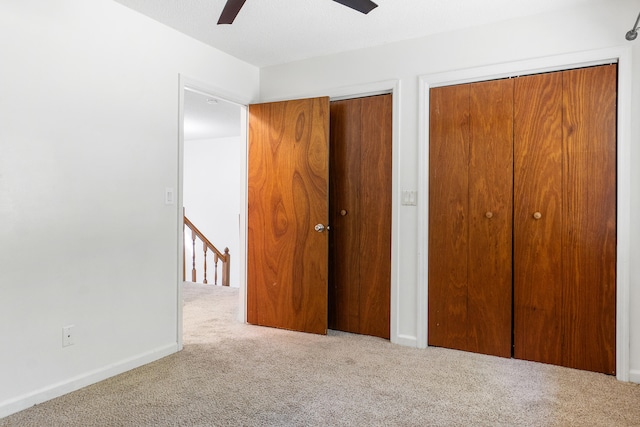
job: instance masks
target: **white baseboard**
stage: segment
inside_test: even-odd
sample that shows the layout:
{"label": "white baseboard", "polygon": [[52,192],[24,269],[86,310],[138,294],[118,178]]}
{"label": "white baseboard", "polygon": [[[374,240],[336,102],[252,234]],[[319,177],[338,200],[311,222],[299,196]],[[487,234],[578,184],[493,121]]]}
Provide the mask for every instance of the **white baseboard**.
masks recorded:
{"label": "white baseboard", "polygon": [[403,335],[397,335],[394,340],[391,341],[395,344],[396,344],[404,346],[416,348],[417,346],[417,339],[415,336]]}
{"label": "white baseboard", "polygon": [[640,384],[640,370],[630,370],[629,373],[629,381],[631,382]]}
{"label": "white baseboard", "polygon": [[5,401],[0,403],[0,419],[38,404],[77,390],[87,386],[152,362],[179,351],[176,343],[170,345],[158,348],[150,351],[121,361],[96,370],[85,373],[77,376],[23,395]]}

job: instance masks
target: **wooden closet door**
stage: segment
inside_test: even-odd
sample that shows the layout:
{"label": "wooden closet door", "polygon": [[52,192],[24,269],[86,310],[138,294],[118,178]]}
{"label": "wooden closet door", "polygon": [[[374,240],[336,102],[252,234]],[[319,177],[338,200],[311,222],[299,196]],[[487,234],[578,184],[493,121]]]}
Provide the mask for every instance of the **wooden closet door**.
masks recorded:
{"label": "wooden closet door", "polygon": [[[429,265],[429,344],[509,357],[512,327],[514,357],[611,374],[615,374],[616,232],[616,64],[512,79],[432,89],[430,119]],[[512,285],[513,289],[513,316],[511,309]]]}
{"label": "wooden closet door", "polygon": [[468,240],[469,184],[468,169],[469,147],[469,103],[470,85],[457,85],[430,89],[429,197],[428,286],[428,345],[468,351],[467,337],[468,317],[467,309],[468,275]]}
{"label": "wooden closet door", "polygon": [[563,264],[562,260],[564,208],[563,202],[562,97],[563,80],[561,72],[515,78],[514,141],[514,344],[514,358],[561,365],[563,352],[562,329],[563,308],[562,303]]}
{"label": "wooden closet door", "polygon": [[360,245],[358,229],[358,216],[359,182],[361,173],[360,148],[361,111],[359,102],[350,102],[346,100],[330,102],[330,144],[329,205],[331,229],[329,239],[329,329],[355,333],[359,332],[360,292],[359,280],[360,266]]}
{"label": "wooden closet door", "polygon": [[376,96],[361,98],[362,127],[361,138],[361,155],[362,165],[361,172],[359,209],[361,213],[359,226],[361,259],[359,268],[360,276],[360,333],[390,339],[391,273],[392,162],[392,94]]}
{"label": "wooden closet door", "polygon": [[513,107],[513,80],[498,80],[487,82],[432,89],[430,95],[430,180],[429,203],[429,344],[505,357],[511,357],[512,289],[511,265],[512,251],[512,182],[513,152],[512,141]]}
{"label": "wooden closet door", "polygon": [[579,369],[615,374],[616,290],[616,131],[617,65],[604,66],[567,71],[563,73],[563,106],[564,156],[565,238],[563,250],[564,273],[563,310],[566,320],[563,325],[564,345],[563,365]]}
{"label": "wooden closet door", "polygon": [[518,78],[515,89],[515,143],[514,286],[514,357],[610,374],[615,374],[616,219],[616,65],[610,65]]}
{"label": "wooden closet door", "polygon": [[470,147],[469,170],[469,215],[468,328],[468,347],[475,352],[507,357],[511,356],[512,306],[512,257],[513,161],[513,79],[505,79],[472,84],[470,90]]}
{"label": "wooden closet door", "polygon": [[392,115],[392,95],[381,95],[333,102],[331,107],[330,202],[331,219],[330,246],[330,328],[390,339],[391,225]]}

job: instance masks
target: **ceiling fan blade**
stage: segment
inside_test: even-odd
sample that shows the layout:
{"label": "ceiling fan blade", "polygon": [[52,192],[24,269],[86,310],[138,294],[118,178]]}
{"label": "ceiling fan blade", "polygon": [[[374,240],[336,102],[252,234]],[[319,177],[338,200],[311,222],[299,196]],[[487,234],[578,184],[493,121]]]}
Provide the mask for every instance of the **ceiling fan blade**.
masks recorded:
{"label": "ceiling fan blade", "polygon": [[360,12],[364,14],[368,14],[372,10],[379,6],[372,1],[368,0],[332,0],[334,1],[348,7]]}
{"label": "ceiling fan blade", "polygon": [[227,0],[227,1],[221,14],[217,24],[232,24],[246,0]]}

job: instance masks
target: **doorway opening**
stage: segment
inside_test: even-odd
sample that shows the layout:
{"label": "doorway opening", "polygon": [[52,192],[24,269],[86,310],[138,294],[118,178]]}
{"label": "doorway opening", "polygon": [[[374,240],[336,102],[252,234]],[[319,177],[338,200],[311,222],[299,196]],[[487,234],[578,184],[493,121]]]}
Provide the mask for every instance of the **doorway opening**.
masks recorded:
{"label": "doorway opening", "polygon": [[183,204],[185,211],[185,215],[220,252],[224,254],[227,248],[230,256],[228,282],[224,284],[222,267],[220,261],[216,266],[213,261],[214,254],[210,252],[206,266],[202,243],[196,239],[195,249],[190,238],[192,233],[185,232],[186,280],[200,283],[238,287],[238,264],[232,261],[239,250],[239,230],[240,202],[238,189],[240,185],[240,148],[243,143],[241,139],[241,108],[237,105],[204,92],[186,88],[184,102],[184,128]]}
{"label": "doorway opening", "polygon": [[[183,304],[208,287],[223,287],[238,296],[238,318],[244,320],[243,288],[245,265],[244,247],[246,176],[246,106],[232,97],[220,94],[224,92],[190,80],[181,76],[180,95],[178,193],[179,219],[178,328],[177,333],[179,349],[183,344],[183,316]],[[182,293],[185,286],[189,286],[189,292]]]}

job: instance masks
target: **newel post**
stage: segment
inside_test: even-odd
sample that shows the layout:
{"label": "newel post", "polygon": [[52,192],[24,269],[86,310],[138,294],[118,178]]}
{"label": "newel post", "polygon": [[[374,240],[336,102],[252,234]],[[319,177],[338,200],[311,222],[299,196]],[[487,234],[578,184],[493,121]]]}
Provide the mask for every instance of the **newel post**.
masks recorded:
{"label": "newel post", "polygon": [[224,261],[222,269],[222,285],[225,286],[229,286],[230,268],[230,258],[229,249],[227,246],[224,251]]}

